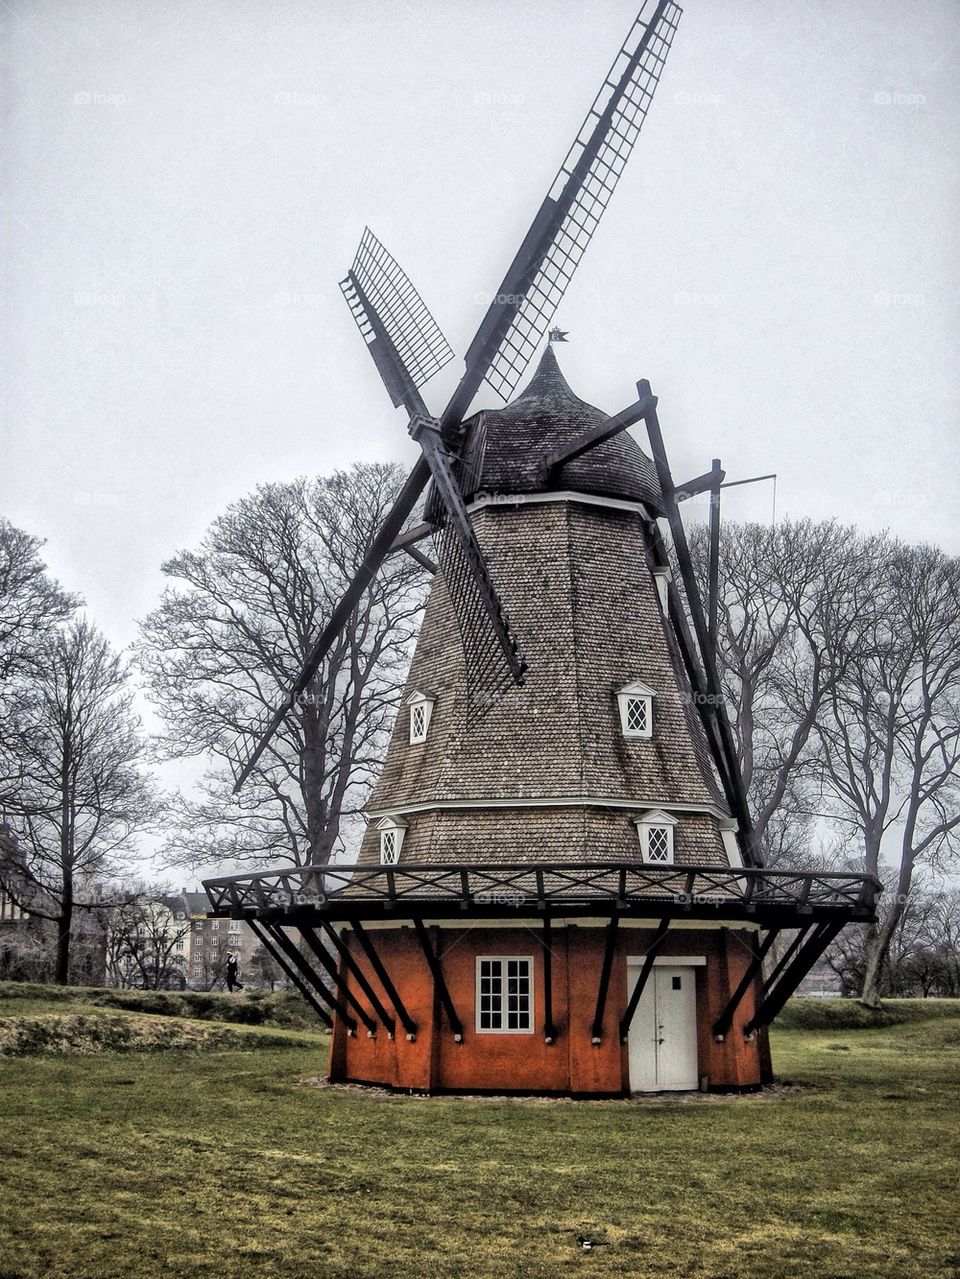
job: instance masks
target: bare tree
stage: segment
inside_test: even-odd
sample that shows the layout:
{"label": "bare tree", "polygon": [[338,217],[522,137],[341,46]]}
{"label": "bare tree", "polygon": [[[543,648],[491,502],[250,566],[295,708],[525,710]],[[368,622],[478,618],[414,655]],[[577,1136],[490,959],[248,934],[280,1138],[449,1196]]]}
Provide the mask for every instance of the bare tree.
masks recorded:
{"label": "bare tree", "polygon": [[856,660],[848,663],[831,690],[827,710],[817,724],[825,790],[831,811],[855,824],[862,841],[864,868],[876,876],[886,858],[896,869],[895,891],[883,895],[880,921],[866,929],[862,1000],[872,1007],[880,1002],[880,975],[910,897],[915,870],[921,865],[944,866],[956,854],[960,807],[960,563],[932,546],[908,547],[899,542],[883,541],[875,558],[873,601],[854,618],[861,635]]}
{"label": "bare tree", "polygon": [[[960,890],[914,884],[906,904],[891,934],[886,956],[876,979],[878,991],[882,996],[957,997],[960,993]],[[827,963],[839,978],[843,995],[856,996],[862,992],[867,963],[867,935],[861,927],[851,925],[842,931],[825,956]],[[892,866],[883,873],[884,884],[895,890],[898,874]]]}
{"label": "bare tree", "polygon": [[19,687],[17,678],[34,669],[39,655],[54,629],[71,615],[79,603],[77,597],[67,594],[47,574],[39,553],[43,541],[12,525],[6,518],[0,516],[0,726]]}
{"label": "bare tree", "polygon": [[[757,839],[768,865],[804,863],[813,835],[818,792],[817,739],[814,726],[852,655],[857,636],[854,620],[872,589],[871,564],[857,531],[831,522],[816,524],[806,521],[773,526],[727,523],[721,534],[718,648],[720,672]],[[704,591],[707,579],[707,540],[704,526],[696,526],[691,537],[692,550]]]}
{"label": "bare tree", "polygon": [[196,552],[181,552],[163,566],[170,581],[159,607],[143,622],[139,659],[167,727],[162,749],[168,757],[197,756],[214,759],[200,786],[200,799],[180,797],[178,826],[167,851],[171,861],[194,866],[274,859],[324,865],[342,843],[365,800],[377,770],[402,687],[425,590],[425,572],[403,552],[391,557],[373,580],[304,697],[274,739],[236,801],[230,798],[232,777],[227,765],[235,736],[273,711],[293,682],[310,647],[355,572],[404,478],[398,466],[359,465],[326,478],[263,485],[215,520]]}
{"label": "bare tree", "polygon": [[141,885],[131,890],[128,900],[111,912],[108,928],[106,965],[108,980],[117,986],[147,989],[164,989],[172,985],[185,986],[186,943],[191,929],[189,923],[176,923],[172,910],[165,900],[165,889]]}
{"label": "bare tree", "polygon": [[44,643],[33,672],[6,725],[2,746],[4,802],[17,840],[8,843],[0,869],[1,887],[32,917],[51,921],[57,928],[56,980],[64,984],[69,978],[71,935],[76,911],[101,911],[109,902],[100,889],[135,852],[137,838],[157,817],[158,803],[141,766],[145,748],[133,710],[125,666],[91,622],[79,619]]}

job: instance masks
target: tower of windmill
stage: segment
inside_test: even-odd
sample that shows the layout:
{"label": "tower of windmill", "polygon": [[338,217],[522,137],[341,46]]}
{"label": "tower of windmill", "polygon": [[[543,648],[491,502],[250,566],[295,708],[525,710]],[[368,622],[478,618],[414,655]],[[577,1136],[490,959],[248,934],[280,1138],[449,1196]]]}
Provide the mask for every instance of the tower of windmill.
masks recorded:
{"label": "tower of windmill", "polygon": [[[878,883],[868,877],[767,871],[756,846],[716,666],[711,602],[703,606],[678,505],[684,496],[709,491],[715,520],[723,474],[718,466],[681,486],[673,482],[650,385],[640,381],[637,400],[612,418],[581,400],[566,383],[550,341],[524,391],[512,400],[626,162],[659,80],[681,10],[672,0],[659,0],[639,15],[466,355],[466,371],[441,417],[430,416],[419,389],[453,354],[407,276],[368,230],[342,289],[394,404],[405,408],[422,454],[358,575],[308,656],[300,676],[240,764],[238,787],[252,771],[286,715],[293,715],[344,621],[385,556],[408,551],[436,571],[424,620],[355,868],[288,868],[206,881],[214,913],[245,918],[333,1032],[330,1077],[408,1089],[617,1095],[636,1090],[754,1088],[769,1079],[765,1028],[844,923],[872,918]],[[508,404],[467,415],[483,382]],[[409,518],[429,481],[422,524],[408,528]],[[644,422],[649,455],[626,431]],[[763,963],[785,932],[777,964]],[[432,536],[437,564],[419,547]]]}

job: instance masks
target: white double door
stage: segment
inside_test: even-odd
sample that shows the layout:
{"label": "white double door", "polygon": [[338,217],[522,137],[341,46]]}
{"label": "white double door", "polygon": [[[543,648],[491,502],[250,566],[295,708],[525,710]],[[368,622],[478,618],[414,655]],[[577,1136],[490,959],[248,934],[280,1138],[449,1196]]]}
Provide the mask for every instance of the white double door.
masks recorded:
{"label": "white double door", "polygon": [[[688,1090],[698,1088],[698,1078],[695,967],[655,965],[650,973],[628,1035],[630,1091]],[[628,999],[632,993],[643,966],[641,962],[628,965]]]}

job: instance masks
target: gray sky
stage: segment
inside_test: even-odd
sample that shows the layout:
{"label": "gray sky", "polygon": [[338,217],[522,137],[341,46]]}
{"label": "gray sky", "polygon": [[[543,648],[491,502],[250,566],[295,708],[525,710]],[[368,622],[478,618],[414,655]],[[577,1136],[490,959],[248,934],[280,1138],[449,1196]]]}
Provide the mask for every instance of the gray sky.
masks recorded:
{"label": "gray sky", "polygon": [[[229,0],[0,0],[5,39],[4,316],[5,393],[0,512],[47,540],[47,562],[119,646],[128,643],[161,589],[160,561],[197,541],[214,515],[257,483],[374,459],[413,458],[400,414],[392,410],[336,287],[368,222],[415,281],[459,355],[463,353],[635,12],[636,0],[390,0]],[[560,359],[574,390],[612,413],[632,400],[636,378],[651,379],[677,475],[696,474],[718,453],[732,477],[779,471],[778,513],[842,519],[959,549],[957,401],[959,5],[947,0],[689,0],[661,85],[629,168],[557,317],[572,336]],[[728,496],[729,516],[770,518],[768,487]],[[426,389],[437,409],[459,364]]]}

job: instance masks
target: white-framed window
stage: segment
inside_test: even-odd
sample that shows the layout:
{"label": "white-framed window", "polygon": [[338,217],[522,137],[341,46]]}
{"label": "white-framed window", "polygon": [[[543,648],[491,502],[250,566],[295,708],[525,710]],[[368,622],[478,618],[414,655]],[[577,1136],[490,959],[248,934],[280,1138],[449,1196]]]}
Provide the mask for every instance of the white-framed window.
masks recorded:
{"label": "white-framed window", "polygon": [[193,974],[198,977],[203,975],[203,965],[199,963],[193,965]]}
{"label": "white-framed window", "polygon": [[211,927],[214,932],[219,931],[220,927],[220,919],[216,919],[211,922]]}
{"label": "white-framed window", "polygon": [[652,864],[672,864],[674,860],[674,829],[677,824],[677,819],[664,811],[657,810],[646,813],[635,820],[643,861]]}
{"label": "white-framed window", "polygon": [[478,956],[476,962],[476,1029],[478,1033],[521,1034],[533,1034],[533,959],[529,956]]}
{"label": "white-framed window", "polygon": [[416,689],[406,698],[405,704],[409,709],[409,744],[420,744],[426,740],[434,705],[436,699],[434,695],[424,690]]}
{"label": "white-framed window", "polygon": [[650,739],[653,735],[653,717],[655,690],[640,681],[635,681],[617,690],[617,696],[622,735],[626,738]]}
{"label": "white-framed window", "polygon": [[230,933],[240,933],[242,930],[242,921],[238,920],[231,920],[229,924],[228,931]]}
{"label": "white-framed window", "polygon": [[407,824],[400,819],[392,817],[385,817],[378,824],[380,840],[380,865],[389,866],[398,864]]}

